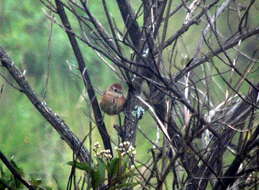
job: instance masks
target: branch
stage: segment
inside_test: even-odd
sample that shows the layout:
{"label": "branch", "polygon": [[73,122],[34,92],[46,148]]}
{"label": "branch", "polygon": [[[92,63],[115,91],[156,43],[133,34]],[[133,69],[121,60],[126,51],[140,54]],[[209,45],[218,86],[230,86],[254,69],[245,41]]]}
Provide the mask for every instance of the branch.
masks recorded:
{"label": "branch", "polygon": [[8,169],[10,170],[14,177],[20,181],[25,186],[30,190],[35,190],[35,188],[26,181],[23,178],[18,172],[8,159],[6,158],[4,154],[0,151],[0,158]]}
{"label": "branch", "polygon": [[[227,112],[223,112],[225,118],[222,117],[221,113],[214,113],[218,116],[216,118],[212,118],[211,127],[215,129],[219,128],[217,120],[222,120],[230,125],[234,126],[235,130],[229,127],[221,130],[220,134],[220,138],[212,138],[210,145],[207,149],[212,149],[211,153],[206,156],[205,160],[207,160],[208,164],[212,166],[216,169],[220,169],[214,164],[220,162],[225,151],[227,150],[228,146],[234,137],[237,132],[237,130],[242,123],[247,122],[247,118],[252,111],[255,106],[251,106],[258,104],[257,96],[258,98],[258,92],[256,88],[252,88],[252,90],[246,95],[245,99],[253,104],[249,104],[244,101],[240,101],[240,103],[236,103],[232,105],[233,109],[230,108]],[[244,151],[242,151],[237,155],[235,159],[230,166],[228,166],[229,173],[222,176],[221,177],[219,172],[217,177],[218,181],[218,187],[224,187],[226,183],[230,183],[231,180],[235,180],[236,172],[234,170],[239,168],[240,165],[246,157],[246,156],[252,148],[251,143],[244,146]],[[205,188],[208,181],[204,180],[203,179],[211,175],[211,172],[207,166],[207,165],[203,164],[197,171],[196,169],[196,174],[201,174],[200,185],[201,189]],[[259,83],[255,85],[258,89]],[[256,132],[251,135],[255,136]],[[254,143],[254,140],[250,141]],[[238,146],[241,147],[241,145]]]}
{"label": "branch", "polygon": [[4,50],[4,49],[0,47],[0,63],[1,61],[3,67],[5,67],[17,83],[21,89],[21,93],[22,91],[28,98],[35,107],[41,114],[54,128],[60,135],[63,140],[68,144],[73,151],[78,153],[79,159],[82,161],[90,161],[89,153],[87,149],[83,146],[81,142],[73,133],[69,128],[65,122],[55,113],[50,109],[46,103],[46,102],[40,100],[37,96],[33,91],[23,73],[19,70],[8,56]]}
{"label": "branch", "polygon": [[[254,140],[258,137],[259,133],[259,125],[258,125],[254,133],[247,143],[246,142],[246,146],[244,147],[242,152],[238,155],[236,157],[232,163],[222,177],[222,183],[217,182],[214,189],[217,190],[227,189],[227,187],[228,187],[234,183],[236,179],[237,179],[238,175],[237,173],[240,166],[244,160],[248,155],[251,150],[251,148],[250,144],[252,144]],[[230,175],[231,177],[231,178],[229,177]],[[236,175],[237,177],[235,177]]]}
{"label": "branch", "polygon": [[95,95],[95,92],[90,79],[83,57],[78,44],[75,36],[66,14],[62,3],[60,0],[56,0],[55,2],[57,7],[57,12],[60,17],[61,20],[66,32],[78,63],[79,69],[81,73],[85,87],[86,87],[89,99],[90,99],[94,115],[97,127],[102,138],[102,139],[105,149],[109,149],[112,154],[112,149],[109,135],[106,129],[105,122],[104,124],[103,118],[97,99]]}
{"label": "branch", "polygon": [[122,16],[125,24],[126,26],[131,39],[135,47],[138,49],[139,47],[140,40],[142,35],[141,34],[140,29],[136,20],[136,17],[129,3],[129,1],[121,0],[117,0],[117,3],[118,5]]}
{"label": "branch", "polygon": [[177,81],[182,78],[185,74],[189,72],[195,68],[211,59],[213,57],[233,47],[239,43],[241,41],[243,41],[251,37],[252,36],[259,34],[259,27],[256,28],[250,31],[241,33],[241,34],[239,33],[233,36],[228,40],[227,40],[223,43],[222,48],[219,48],[217,49],[212,52],[210,52],[200,58],[195,58],[189,63],[187,67],[183,69],[176,75],[175,80]]}
{"label": "branch", "polygon": [[[236,157],[232,163],[230,165],[222,177],[222,183],[217,182],[214,189],[216,190],[219,189],[225,189],[229,186],[233,184],[237,178],[236,178],[238,170],[243,161],[248,157],[248,155],[253,148],[256,148],[256,146],[253,146],[255,143],[259,135],[259,126],[257,126],[255,130],[249,139],[245,144],[240,152]],[[258,102],[259,91],[255,88],[253,88],[246,98],[248,99],[256,105]],[[250,113],[251,111],[251,107],[253,106],[246,104],[248,103],[243,103],[236,106],[238,107],[235,111],[236,114],[232,116],[231,114],[232,119],[234,119],[233,116],[237,117],[238,112],[237,111],[241,112],[245,111],[242,109],[244,106],[248,106],[243,109],[248,109],[250,106]],[[240,120],[245,121],[248,116],[248,114],[244,115],[246,116],[240,117]],[[227,144],[227,142],[223,140],[223,144]],[[256,86],[258,88],[259,86],[259,82]],[[228,133],[230,132],[224,131],[224,133]],[[214,155],[217,155],[216,151]],[[226,137],[226,139],[229,138],[230,137]],[[236,122],[240,122],[240,121],[236,121]],[[228,177],[231,176],[231,178]]]}
{"label": "branch", "polygon": [[164,49],[171,45],[171,44],[183,34],[187,31],[188,31],[191,26],[198,23],[201,18],[205,13],[208,10],[213,7],[214,7],[214,5],[219,1],[217,0],[216,0],[211,3],[211,4],[206,7],[204,7],[202,11],[195,17],[187,23],[182,26],[177,32],[166,41],[162,44],[160,45],[161,49]]}

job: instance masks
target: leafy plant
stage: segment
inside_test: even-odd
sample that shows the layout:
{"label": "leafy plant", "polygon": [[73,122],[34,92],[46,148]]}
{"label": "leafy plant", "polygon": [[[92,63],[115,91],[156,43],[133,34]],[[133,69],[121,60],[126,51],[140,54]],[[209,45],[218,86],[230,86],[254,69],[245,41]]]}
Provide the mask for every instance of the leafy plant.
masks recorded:
{"label": "leafy plant", "polygon": [[[24,185],[11,173],[10,172],[5,170],[3,166],[3,165],[0,164],[0,190],[12,189],[19,190],[25,189]],[[31,185],[36,189],[34,190],[50,190],[53,189],[49,187],[42,182],[42,179],[38,178],[30,177],[29,181]],[[25,176],[24,170],[20,167],[18,166],[14,160],[14,157],[11,157],[10,162],[13,168],[23,177]]]}
{"label": "leafy plant", "polygon": [[119,147],[116,147],[116,156],[112,156],[109,150],[102,150],[98,151],[100,147],[99,143],[96,143],[93,150],[95,154],[94,155],[94,159],[93,164],[86,163],[82,163],[75,160],[67,163],[70,165],[78,169],[85,171],[90,179],[91,183],[91,187],[89,188],[96,189],[103,187],[106,189],[118,189],[130,187],[133,187],[139,184],[136,178],[137,174],[135,165],[133,165],[136,152],[134,147],[128,142],[124,142],[119,145]]}

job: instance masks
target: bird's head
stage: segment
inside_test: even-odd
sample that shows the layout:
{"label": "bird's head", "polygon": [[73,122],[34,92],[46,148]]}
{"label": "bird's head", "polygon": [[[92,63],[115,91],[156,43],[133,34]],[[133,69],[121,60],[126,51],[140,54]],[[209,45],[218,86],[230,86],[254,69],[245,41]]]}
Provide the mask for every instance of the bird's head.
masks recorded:
{"label": "bird's head", "polygon": [[123,95],[123,89],[122,85],[118,83],[115,83],[111,85],[108,90],[111,92],[115,93],[119,95]]}

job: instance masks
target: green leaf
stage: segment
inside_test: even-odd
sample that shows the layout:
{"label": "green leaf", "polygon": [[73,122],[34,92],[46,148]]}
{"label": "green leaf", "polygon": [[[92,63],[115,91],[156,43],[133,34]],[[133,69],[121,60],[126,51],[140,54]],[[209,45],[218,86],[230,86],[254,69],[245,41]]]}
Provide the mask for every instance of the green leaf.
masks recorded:
{"label": "green leaf", "polygon": [[90,174],[91,175],[94,171],[94,170],[90,165],[86,163],[82,163],[75,161],[69,161],[67,164],[71,166],[73,166],[78,169],[83,170]]}
{"label": "green leaf", "polygon": [[31,178],[30,183],[34,186],[40,186],[38,185],[42,184],[42,180],[39,178]]}
{"label": "green leaf", "polygon": [[105,174],[106,164],[102,161],[104,160],[99,159],[97,160],[98,164],[97,162],[97,167],[95,171],[93,173],[92,180],[92,184],[94,188],[96,188],[100,185],[104,183],[105,179]]}
{"label": "green leaf", "polygon": [[119,169],[120,159],[118,158],[114,158],[108,163],[107,167],[108,173],[109,178],[111,179],[118,174]]}

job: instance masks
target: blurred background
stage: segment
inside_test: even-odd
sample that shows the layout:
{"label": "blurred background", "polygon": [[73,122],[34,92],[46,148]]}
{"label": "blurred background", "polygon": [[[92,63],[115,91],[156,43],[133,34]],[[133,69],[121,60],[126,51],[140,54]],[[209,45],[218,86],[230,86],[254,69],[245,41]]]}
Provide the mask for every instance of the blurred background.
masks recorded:
{"label": "blurred background", "polygon": [[[0,5],[0,44],[8,53],[18,67],[22,70],[26,71],[27,78],[34,89],[38,96],[45,100],[54,112],[58,113],[71,128],[72,131],[82,139],[89,131],[89,116],[90,112],[89,107],[85,98],[85,90],[78,72],[75,59],[66,35],[62,29],[48,20],[52,16],[39,1],[31,0],[26,0],[18,4],[16,0],[1,0]],[[0,97],[0,150],[9,157],[13,157],[16,163],[23,168],[26,174],[44,179],[51,186],[61,186],[64,190],[69,174],[69,166],[65,164],[72,159],[72,152],[48,123],[35,109],[28,99],[23,94],[13,87],[7,84],[6,79],[15,86],[17,86],[5,70],[0,67],[0,87],[2,90]],[[91,49],[87,48],[85,44],[81,44],[91,79],[96,89],[98,99],[103,91],[112,83],[120,81],[115,75],[96,55]],[[182,41],[183,47],[178,47],[180,50],[187,47],[184,52],[192,52],[196,44],[194,38],[199,36],[200,32],[195,25]],[[140,122],[139,126],[148,137],[152,139],[156,139],[156,129],[155,125],[146,113]],[[137,154],[140,160],[145,160],[145,154],[151,146],[143,137],[140,132],[137,139],[137,153],[142,151],[142,154]],[[113,124],[117,122],[117,117],[105,116],[107,126],[113,140],[117,140],[116,132],[113,128]],[[96,16],[106,24],[105,17],[97,0],[96,3],[91,3],[90,8]],[[171,23],[172,34],[182,23],[180,16],[186,12],[179,12],[174,18],[176,22]],[[112,13],[114,17],[121,18],[114,0],[108,4],[113,11]],[[248,40],[246,49],[249,54],[249,48],[254,49],[258,49],[258,41]],[[96,129],[94,131],[95,141],[99,141],[99,135]],[[259,20],[256,16],[252,24],[258,25]],[[188,53],[182,55],[179,50],[179,61]],[[250,76],[256,78],[258,71]],[[123,22],[117,27],[123,27]],[[137,0],[135,6],[139,6]]]}

